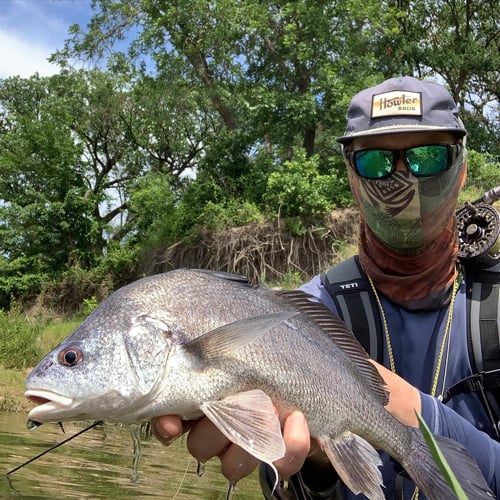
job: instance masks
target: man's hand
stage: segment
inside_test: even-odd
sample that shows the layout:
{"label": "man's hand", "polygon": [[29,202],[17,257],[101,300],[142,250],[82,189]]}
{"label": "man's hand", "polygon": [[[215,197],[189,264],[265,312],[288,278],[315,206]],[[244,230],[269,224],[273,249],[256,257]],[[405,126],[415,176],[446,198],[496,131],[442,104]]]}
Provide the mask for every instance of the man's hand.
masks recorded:
{"label": "man's hand", "polygon": [[[230,442],[215,426],[212,422],[205,417],[195,422],[181,421],[177,416],[163,416],[152,419],[152,431],[156,438],[165,445],[169,445],[183,433],[189,431],[187,446],[190,453],[200,462],[205,462],[216,456],[220,458],[223,475],[233,484],[252,473],[258,465],[258,460],[236,445]],[[301,412],[296,411],[290,414],[282,423],[286,454],[274,464],[281,478],[287,478],[300,470],[311,449],[311,444],[309,431],[305,417]]]}
{"label": "man's hand", "polygon": [[[187,442],[189,452],[200,462],[205,462],[216,455],[221,461],[223,475],[234,484],[254,471],[258,464],[258,460],[230,441],[205,417],[197,421],[181,421],[177,416],[163,416],[152,419],[152,427],[153,433],[163,444],[168,445],[183,433],[190,430]],[[300,470],[307,458],[309,463],[319,470],[331,467],[326,456],[320,449],[316,441],[311,439],[308,426],[304,415],[298,410],[289,415],[281,422],[286,450],[285,456],[274,463],[280,477],[286,479]],[[372,361],[387,385],[386,387],[390,394],[389,403],[386,407],[394,416],[407,425],[418,426],[415,410],[421,411],[420,392],[402,378],[376,362]]]}

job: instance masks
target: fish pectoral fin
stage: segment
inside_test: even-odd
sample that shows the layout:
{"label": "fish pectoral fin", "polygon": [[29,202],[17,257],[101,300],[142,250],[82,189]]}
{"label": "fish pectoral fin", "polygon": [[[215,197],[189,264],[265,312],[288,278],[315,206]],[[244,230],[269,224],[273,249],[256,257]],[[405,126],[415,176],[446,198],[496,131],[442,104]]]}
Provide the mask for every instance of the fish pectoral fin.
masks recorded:
{"label": "fish pectoral fin", "polygon": [[268,464],[274,469],[273,462],[283,457],[285,453],[285,446],[281,432],[280,423],[271,400],[267,394],[260,390],[252,390],[228,396],[222,400],[211,402],[206,402],[201,405],[201,410],[228,439],[239,446],[258,459]]}
{"label": "fish pectoral fin", "polygon": [[223,358],[237,349],[259,339],[274,327],[287,320],[298,313],[297,311],[283,311],[281,312],[268,313],[247,318],[223,325],[200,336],[187,343],[183,346],[186,351],[191,353],[196,356],[199,360],[206,363]]}
{"label": "fish pectoral fin", "polygon": [[354,494],[358,494],[362,493],[372,499],[379,499],[383,500],[385,497],[382,489],[383,483],[381,472],[379,467],[382,463],[379,455],[375,449],[366,440],[355,434],[347,431],[334,438],[327,436],[322,436],[317,439],[320,445],[342,480],[346,485]]}

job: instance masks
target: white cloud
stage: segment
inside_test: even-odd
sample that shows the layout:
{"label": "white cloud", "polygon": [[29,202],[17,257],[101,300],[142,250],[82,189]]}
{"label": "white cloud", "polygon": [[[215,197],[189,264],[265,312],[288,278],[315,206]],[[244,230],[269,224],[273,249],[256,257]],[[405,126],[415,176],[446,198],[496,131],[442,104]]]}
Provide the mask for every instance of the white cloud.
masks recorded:
{"label": "white cloud", "polygon": [[6,78],[12,76],[18,76],[26,78],[38,72],[42,76],[48,76],[57,73],[59,69],[57,65],[49,63],[47,59],[54,51],[53,47],[44,46],[5,32],[0,32],[0,47],[2,47],[0,57],[0,78]]}
{"label": "white cloud", "polygon": [[78,24],[85,27],[92,13],[89,0],[0,0],[0,79],[18,75],[24,78],[31,76],[37,72],[42,76],[47,76],[59,72],[59,66],[49,63],[47,59],[56,51],[63,48],[64,42],[69,36],[68,29],[73,24]]}

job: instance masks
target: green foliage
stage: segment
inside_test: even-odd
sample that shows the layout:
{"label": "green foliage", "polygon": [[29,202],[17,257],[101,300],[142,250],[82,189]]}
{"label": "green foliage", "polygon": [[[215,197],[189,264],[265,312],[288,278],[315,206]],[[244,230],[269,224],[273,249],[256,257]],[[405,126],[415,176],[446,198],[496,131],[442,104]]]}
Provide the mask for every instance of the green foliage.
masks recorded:
{"label": "green foliage", "polygon": [[108,255],[100,259],[99,264],[91,269],[87,269],[77,265],[71,266],[56,278],[46,282],[44,290],[44,302],[46,306],[64,313],[73,313],[81,310],[86,300],[92,304],[94,300],[101,301],[109,295],[116,289],[128,283],[134,279],[135,262],[137,257],[137,248],[117,245],[116,247],[111,246]]}
{"label": "green foliage", "polygon": [[58,276],[57,280],[47,281],[43,293],[43,302],[48,309],[52,310],[56,310],[64,314],[72,313],[79,310],[84,301],[94,296],[102,299],[111,293],[114,289],[114,282],[111,274],[106,272],[106,270],[100,267],[87,270],[79,266],[72,266]]}
{"label": "green foliage", "polygon": [[18,258],[10,260],[0,255],[0,309],[9,309],[12,300],[22,303],[30,300],[40,293],[47,278],[44,269],[36,259]]}
{"label": "green foliage", "polygon": [[108,253],[100,259],[98,265],[88,271],[91,276],[93,275],[95,280],[102,280],[95,282],[104,285],[103,293],[97,294],[97,298],[101,299],[110,291],[115,289],[128,283],[135,278],[135,272],[139,249],[137,245],[122,245],[114,242],[108,248]]}
{"label": "green foliage", "polygon": [[11,412],[16,412],[20,411],[20,404],[17,398],[14,397],[9,395],[3,396],[5,395],[0,395],[0,411]]}
{"label": "green foliage", "polygon": [[475,188],[483,192],[500,185],[500,162],[491,153],[480,153],[471,149],[468,153],[467,165],[468,167],[467,182],[467,186]]}
{"label": "green foliage", "polygon": [[307,232],[307,228],[305,223],[301,217],[291,217],[286,219],[288,229],[289,229],[290,233],[293,237],[297,237],[304,236]]}
{"label": "green foliage", "polygon": [[262,223],[264,218],[260,210],[253,203],[232,199],[221,203],[208,202],[202,209],[197,220],[198,224],[203,227],[210,230],[226,229],[226,228],[243,226],[252,222]]}
{"label": "green foliage", "polygon": [[96,297],[92,295],[92,297],[84,299],[81,308],[81,314],[85,317],[89,315],[98,307],[99,303]]}
{"label": "green foliage", "polygon": [[16,368],[8,369],[0,362],[0,411],[19,412],[25,412],[30,406],[27,399],[23,395],[24,384],[26,376],[26,371],[21,368]]}
{"label": "green foliage", "polygon": [[[308,217],[353,203],[336,138],[344,130],[346,109],[354,92],[394,75],[412,74],[445,82],[463,110],[462,115],[470,133],[469,182],[475,190],[484,190],[498,184],[497,175],[500,146],[498,95],[499,39],[496,35],[499,11],[494,0],[420,1],[379,2],[372,0],[286,2],[273,0],[236,2],[222,0],[209,5],[205,1],[169,2],[97,0],[92,3],[95,14],[87,27],[72,26],[65,47],[52,57],[62,65],[61,73],[48,77],[0,79],[0,307],[8,307],[12,297],[28,301],[43,290],[49,305],[61,301],[62,310],[77,308],[94,295],[98,300],[116,287],[134,278],[138,257],[181,239],[193,242],[203,228],[218,229],[276,217],[295,217],[290,223],[296,236],[304,232]],[[74,60],[87,60],[86,70],[69,69]],[[118,54],[113,43],[131,44]]]}
{"label": "green foliage", "polygon": [[[275,287],[286,290],[290,290],[297,289],[303,282],[303,280],[300,272],[293,270],[289,269],[283,276],[279,282],[270,282],[266,283],[266,286],[271,287]],[[264,282],[266,280],[261,279],[260,282]]]}
{"label": "green foliage", "polygon": [[322,214],[334,208],[339,200],[338,185],[338,180],[335,173],[319,175],[318,156],[307,158],[304,150],[296,148],[294,152],[294,159],[286,162],[269,176],[267,188],[264,198],[270,212],[275,212],[284,217],[303,216]]}
{"label": "green foliage", "polygon": [[454,473],[450,467],[445,457],[440,449],[427,425],[419,413],[416,411],[420,429],[435,461],[448,484],[459,500],[467,500],[467,496],[463,490]]}
{"label": "green foliage", "polygon": [[218,203],[224,200],[221,188],[209,173],[203,171],[198,174],[195,179],[188,183],[176,207],[174,218],[169,222],[171,230],[171,234],[163,241],[166,243],[172,243],[177,239],[187,238],[186,239],[196,238],[198,234],[199,225],[204,207],[209,203]]}
{"label": "green foliage", "polygon": [[92,208],[85,194],[88,188],[81,174],[82,145],[76,141],[71,124],[72,119],[64,102],[58,95],[56,80],[35,76],[29,79],[11,78],[0,82],[0,102],[4,116],[2,133],[0,139],[0,218],[2,224],[2,237],[0,241],[0,251],[12,258],[33,258],[44,263],[54,271],[62,269],[76,252],[88,259],[92,254],[89,250]]}
{"label": "green foliage", "polygon": [[0,337],[0,363],[7,368],[25,368],[34,365],[40,358],[40,350],[38,342],[40,337],[41,327],[39,323],[29,321],[18,305],[13,305],[8,312],[0,309],[0,330],[2,334]]}
{"label": "green foliage", "polygon": [[150,172],[138,180],[130,191],[130,198],[129,209],[133,216],[133,232],[132,241],[139,242],[144,246],[153,248],[166,241],[171,241],[175,233],[175,225],[176,199],[169,176],[160,172]]}
{"label": "green foliage", "polygon": [[74,316],[68,316],[62,319],[59,317],[56,318],[50,317],[42,323],[42,329],[40,343],[41,350],[44,354],[50,351],[56,346],[74,330],[79,326],[84,318],[81,314]]}
{"label": "green foliage", "polygon": [[480,113],[469,110],[463,110],[461,115],[468,133],[467,136],[467,147],[471,150],[482,153],[486,153],[492,155],[494,160],[500,162],[500,103],[492,103],[490,108],[484,112]]}

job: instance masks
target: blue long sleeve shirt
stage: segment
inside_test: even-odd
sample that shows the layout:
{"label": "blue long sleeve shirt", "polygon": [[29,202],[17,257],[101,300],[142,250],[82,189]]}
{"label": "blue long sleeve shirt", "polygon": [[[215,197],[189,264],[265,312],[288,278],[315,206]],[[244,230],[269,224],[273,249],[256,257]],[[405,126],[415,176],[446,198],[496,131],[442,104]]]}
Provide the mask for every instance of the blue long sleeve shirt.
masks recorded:
{"label": "blue long sleeve shirt", "polygon": [[[500,444],[487,434],[492,427],[476,393],[463,394],[454,397],[445,406],[438,397],[429,396],[436,371],[437,360],[442,344],[448,317],[448,306],[435,311],[409,311],[395,304],[382,294],[379,295],[388,327],[396,371],[399,375],[421,391],[422,405],[422,416],[434,434],[449,437],[462,443],[474,457],[493,492],[500,498]],[[464,378],[472,374],[467,345],[466,299],[465,282],[462,282],[457,292],[454,307],[450,332],[449,347],[446,343],[440,371],[438,375],[437,396]],[[394,498],[399,467],[389,457],[382,453],[382,472],[387,498]],[[320,276],[317,276],[300,288],[325,305],[333,312],[337,312],[333,301],[321,282]],[[403,490],[405,499],[412,497],[415,487],[411,481],[404,479]],[[378,361],[390,368],[387,342],[384,337],[383,359]],[[343,498],[365,498],[353,494],[345,488]]]}

